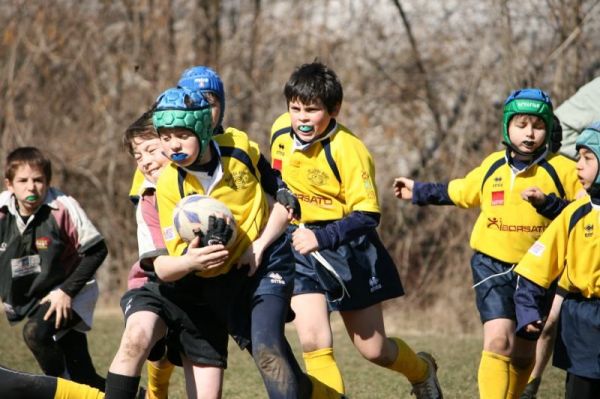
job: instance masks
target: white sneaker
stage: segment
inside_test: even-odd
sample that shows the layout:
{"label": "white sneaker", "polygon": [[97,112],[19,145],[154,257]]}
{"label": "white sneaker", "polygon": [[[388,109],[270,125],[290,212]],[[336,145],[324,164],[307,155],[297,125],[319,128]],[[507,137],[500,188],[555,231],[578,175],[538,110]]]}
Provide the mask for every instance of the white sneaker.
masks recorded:
{"label": "white sneaker", "polygon": [[417,399],[443,399],[443,394],[437,378],[437,365],[435,359],[428,353],[424,352],[420,352],[416,354],[428,364],[428,374],[426,380],[420,383],[414,384],[411,393],[415,395]]}

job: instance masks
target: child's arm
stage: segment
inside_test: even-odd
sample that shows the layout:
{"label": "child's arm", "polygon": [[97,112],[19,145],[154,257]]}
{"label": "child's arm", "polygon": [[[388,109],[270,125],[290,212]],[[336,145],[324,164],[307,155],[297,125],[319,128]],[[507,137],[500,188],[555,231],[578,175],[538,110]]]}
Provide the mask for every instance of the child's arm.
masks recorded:
{"label": "child's arm", "polygon": [[296,196],[289,190],[287,185],[283,180],[281,174],[278,170],[272,168],[271,166],[264,156],[260,153],[257,167],[260,173],[260,184],[264,191],[287,209],[288,213],[288,220],[295,219],[300,219],[301,215],[301,209],[300,204]]}
{"label": "child's arm", "polygon": [[422,205],[455,205],[448,194],[448,184],[442,183],[431,183],[417,182],[411,179],[404,177],[399,177],[394,180],[394,194],[398,199],[411,200],[413,204]]}
{"label": "child's arm", "polygon": [[546,195],[537,187],[531,187],[522,191],[521,195],[524,200],[530,202],[535,209],[537,213],[551,220],[555,219],[570,202],[568,200],[557,197],[554,193]]}
{"label": "child's arm", "polygon": [[517,285],[514,296],[515,308],[517,323],[516,332],[518,336],[528,339],[537,339],[541,333],[545,320],[541,315],[540,311],[543,307],[547,290],[522,276],[518,276]]}
{"label": "child's arm", "polygon": [[92,279],[95,273],[106,257],[109,252],[103,239],[102,240],[83,252],[81,261],[72,273],[61,285],[59,289],[53,290],[44,297],[40,302],[41,304],[50,303],[50,307],[44,316],[44,320],[48,320],[56,311],[55,328],[60,328],[62,321],[70,316],[72,298],[76,296],[86,283]]}
{"label": "child's arm", "polygon": [[223,266],[229,255],[228,251],[222,244],[199,247],[200,243],[200,237],[196,237],[189,245],[186,252],[180,256],[160,255],[154,261],[154,268],[157,275],[162,281],[169,282],[177,281],[192,272],[198,272],[218,268]]}
{"label": "child's arm", "polygon": [[327,224],[323,227],[315,229],[297,229],[292,236],[292,243],[295,250],[302,254],[307,254],[315,250],[322,249],[334,249],[374,229],[379,225],[380,217],[380,213],[361,211],[354,211],[345,217],[339,220]]}
{"label": "child's arm", "polygon": [[288,211],[282,204],[277,202],[272,205],[272,209],[267,223],[260,236],[254,241],[251,244],[239,260],[238,267],[249,264],[250,268],[248,275],[252,276],[261,263],[264,250],[270,246],[273,242],[283,234],[289,224]]}

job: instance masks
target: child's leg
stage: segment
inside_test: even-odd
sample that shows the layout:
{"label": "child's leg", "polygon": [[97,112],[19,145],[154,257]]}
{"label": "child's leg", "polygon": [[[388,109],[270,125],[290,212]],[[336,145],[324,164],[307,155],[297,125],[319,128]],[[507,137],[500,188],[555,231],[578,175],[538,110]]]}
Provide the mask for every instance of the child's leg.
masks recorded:
{"label": "child's leg", "polygon": [[404,374],[412,384],[420,383],[425,380],[428,374],[428,364],[411,349],[408,345],[398,338],[390,338],[386,336],[382,312],[380,303],[361,310],[340,312],[349,335],[355,346],[364,358],[378,365]]}
{"label": "child's leg", "polygon": [[38,308],[30,317],[23,327],[23,337],[26,344],[33,354],[44,374],[57,377],[67,376],[64,355],[62,350],[53,339],[53,335],[58,331],[54,328],[55,318],[53,315],[49,320],[44,320],[43,317],[49,308],[50,304],[48,303],[38,307]]}
{"label": "child's leg", "polygon": [[221,398],[222,392],[222,385],[224,370],[220,367],[197,364],[193,364],[183,353],[181,355],[186,383],[186,392],[188,398],[205,399],[217,399]]}
{"label": "child's leg", "polygon": [[582,377],[569,373],[567,373],[565,399],[597,399],[600,392],[600,379],[593,379]]}
{"label": "child's leg", "polygon": [[505,399],[508,392],[509,380],[510,356],[513,345],[515,324],[511,319],[495,319],[485,322],[483,326],[484,338],[482,356],[478,373],[478,380],[480,396],[481,399]]}
{"label": "child's leg", "polygon": [[106,382],[106,394],[110,399],[135,398],[140,378],[142,366],[150,350],[159,339],[165,336],[166,332],[166,325],[155,313],[148,311],[139,311],[132,314],[127,318],[127,322],[118,351],[113,360],[110,366]]}
{"label": "child's leg", "polygon": [[166,338],[163,338],[156,343],[150,352],[146,363],[147,367],[147,374],[148,378],[147,385],[147,395],[148,399],[166,399],[168,396],[168,390],[170,378],[174,369],[174,365],[167,359],[166,354],[167,349]]}
{"label": "child's leg", "polygon": [[148,399],[167,399],[169,383],[170,378],[174,369],[174,365],[172,364],[165,358],[157,361],[147,361],[147,372],[148,378],[147,393]]}
{"label": "child's leg", "polygon": [[104,393],[94,388],[67,380],[60,378],[14,371],[0,366],[0,397],[5,398],[34,399],[104,399]]}
{"label": "child's leg", "polygon": [[519,399],[529,379],[530,373],[534,366],[535,358],[536,341],[527,340],[517,336],[514,341],[514,345],[511,357],[511,361],[509,369],[509,383],[507,395],[507,399]]}
{"label": "child's leg", "polygon": [[549,315],[542,331],[541,335],[536,344],[536,353],[535,364],[530,376],[529,381],[524,391],[530,396],[525,396],[524,399],[534,396],[538,391],[542,376],[552,354],[557,330],[557,325],[561,307],[564,299],[562,295],[557,294],[554,297]]}
{"label": "child's leg", "polygon": [[251,317],[252,324],[251,329],[252,355],[263,379],[269,398],[273,399],[280,398],[296,398],[300,389],[297,373],[299,367],[296,360],[288,350],[287,340],[285,339],[284,328],[289,303],[286,298],[276,295],[261,295],[254,298]]}
{"label": "child's leg", "polygon": [[294,322],[302,348],[307,374],[341,394],[345,392],[342,376],[333,355],[332,339],[333,340],[325,295],[318,293],[311,293],[292,296],[291,304],[296,316]]}
{"label": "child's leg", "polygon": [[70,330],[57,342],[63,351],[67,369],[72,380],[80,383],[89,385],[98,389],[104,392],[105,386],[105,379],[97,374],[92,361],[88,348],[86,334],[75,330]]}

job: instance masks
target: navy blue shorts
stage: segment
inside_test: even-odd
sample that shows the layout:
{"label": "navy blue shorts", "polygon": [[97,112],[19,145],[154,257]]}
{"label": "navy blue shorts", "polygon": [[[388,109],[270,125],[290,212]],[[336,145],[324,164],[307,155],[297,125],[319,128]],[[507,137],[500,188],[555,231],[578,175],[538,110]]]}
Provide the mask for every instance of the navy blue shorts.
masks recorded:
{"label": "navy blue shorts", "polygon": [[[340,246],[335,250],[324,249],[317,251],[332,265],[346,289],[346,295],[341,284],[312,254],[302,255],[294,251],[296,266],[296,277],[294,285],[294,295],[313,293],[322,293],[327,296],[329,308],[333,311],[346,311],[363,309],[386,300],[404,295],[403,287],[395,264],[380,240],[376,231],[372,231]],[[290,236],[298,226],[290,226],[287,231]]]}
{"label": "navy blue shorts", "polygon": [[[475,287],[476,301],[476,305],[480,315],[480,319],[482,323],[495,319],[503,318],[507,319],[516,320],[515,306],[514,301],[514,295],[516,288],[517,276],[511,268],[512,264],[500,261],[489,256],[479,252],[475,252],[471,260],[471,267],[474,285],[489,277],[486,281]],[[544,306],[542,310],[542,314],[547,316],[550,309],[557,285],[556,280],[547,291]]]}
{"label": "navy blue shorts", "polygon": [[471,267],[473,279],[473,283],[476,284],[489,277],[494,276],[479,285],[475,287],[476,301],[477,308],[480,314],[480,319],[482,323],[495,319],[502,318],[516,320],[515,307],[513,298],[516,287],[517,278],[515,273],[511,270],[512,264],[507,263],[497,260],[479,252],[475,252],[471,260]]}
{"label": "navy blue shorts", "polygon": [[285,298],[291,298],[293,290],[295,273],[294,262],[294,256],[290,240],[288,234],[283,234],[279,238],[266,249],[263,255],[263,259],[261,264],[253,277],[249,287],[249,292],[252,298],[255,298],[262,295],[276,295]]}
{"label": "navy blue shorts", "polygon": [[577,376],[593,379],[600,379],[600,299],[586,299],[579,295],[568,294],[562,304],[555,345],[553,361],[553,365]]}
{"label": "navy blue shorts", "polygon": [[227,326],[215,317],[205,304],[200,303],[193,296],[181,295],[181,292],[174,292],[170,286],[162,286],[155,282],[151,282],[139,288],[127,291],[121,299],[121,305],[126,320],[131,314],[141,311],[149,311],[158,315],[166,324],[169,330],[168,345],[168,356],[173,364],[180,365],[179,352],[183,353],[194,363],[226,368],[227,364],[227,349],[228,337]]}

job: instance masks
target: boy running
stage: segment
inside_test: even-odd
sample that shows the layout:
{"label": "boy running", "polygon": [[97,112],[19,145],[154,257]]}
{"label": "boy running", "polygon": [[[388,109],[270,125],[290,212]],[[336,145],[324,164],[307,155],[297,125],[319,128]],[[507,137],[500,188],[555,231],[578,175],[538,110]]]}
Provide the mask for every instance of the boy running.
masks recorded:
{"label": "boy running", "polygon": [[485,399],[518,398],[527,382],[533,363],[535,343],[519,334],[515,337],[515,314],[513,298],[516,282],[513,267],[550,223],[550,219],[537,212],[521,195],[524,190],[536,186],[541,192],[572,200],[580,188],[572,161],[561,155],[548,154],[553,121],[552,103],[547,94],[538,89],[523,89],[512,92],[504,103],[502,130],[506,150],[493,153],[465,177],[453,180],[446,184],[416,182],[403,176],[394,181],[394,192],[397,197],[419,205],[454,205],[464,208],[480,207],[481,211],[473,229],[470,245],[475,251],[471,261],[477,305],[483,325],[483,349],[478,375],[480,398]]}
{"label": "boy running", "polygon": [[364,144],[346,128],[335,121],[343,100],[343,89],[334,71],[319,62],[302,65],[293,72],[285,86],[284,92],[289,110],[273,124],[271,140],[271,155],[273,167],[281,172],[284,181],[300,200],[302,208],[300,223],[288,227],[293,242],[296,270],[292,307],[296,315],[295,324],[304,353],[307,373],[343,394],[344,388],[341,376],[333,355],[329,310],[339,310],[348,333],[355,346],[367,360],[404,375],[413,384],[413,392],[419,398],[442,398],[442,393],[436,378],[436,365],[430,354],[422,353],[417,354],[401,339],[388,337],[385,331],[381,303],[385,300],[403,295],[403,290],[395,264],[380,241],[376,231],[380,216],[372,158]]}

